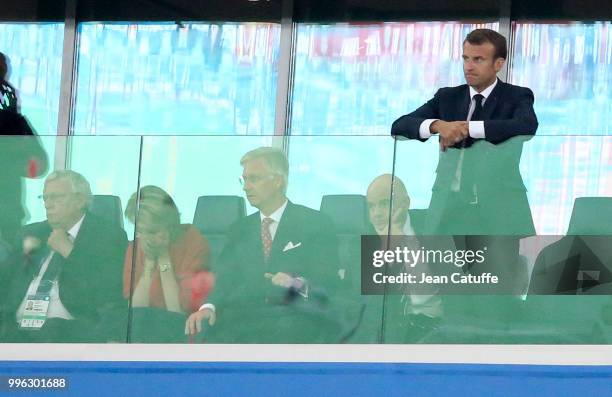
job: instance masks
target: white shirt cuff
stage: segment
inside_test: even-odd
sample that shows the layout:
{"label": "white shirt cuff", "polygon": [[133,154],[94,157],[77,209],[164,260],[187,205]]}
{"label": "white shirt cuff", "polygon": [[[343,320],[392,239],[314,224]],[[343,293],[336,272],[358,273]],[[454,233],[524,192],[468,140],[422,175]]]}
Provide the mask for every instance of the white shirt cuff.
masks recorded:
{"label": "white shirt cuff", "polygon": [[437,121],[437,119],[425,119],[421,124],[419,130],[419,134],[422,140],[423,139],[427,139],[431,137],[430,126],[434,121]]}
{"label": "white shirt cuff", "polygon": [[206,303],[202,305],[198,310],[199,311],[206,309],[208,309],[212,311],[212,312],[216,312],[214,304],[208,303]]}
{"label": "white shirt cuff", "polygon": [[305,279],[302,278],[302,277],[298,277],[294,279],[294,283],[293,287],[297,290],[298,294],[302,296],[303,298],[308,299],[309,295],[309,286]]}
{"label": "white shirt cuff", "polygon": [[485,137],[484,121],[469,121],[469,134],[472,138],[477,139],[484,139]]}

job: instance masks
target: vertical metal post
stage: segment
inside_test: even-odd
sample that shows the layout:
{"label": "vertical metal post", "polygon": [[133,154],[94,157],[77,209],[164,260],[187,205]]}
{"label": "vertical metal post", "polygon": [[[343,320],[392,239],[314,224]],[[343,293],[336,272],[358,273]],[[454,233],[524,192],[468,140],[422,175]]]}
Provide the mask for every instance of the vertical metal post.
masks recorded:
{"label": "vertical metal post", "polygon": [[514,44],[513,43],[511,20],[511,16],[512,0],[500,0],[499,30],[499,33],[506,37],[508,46],[508,54],[505,66],[498,74],[501,80],[508,82],[510,75],[510,70],[513,51]]}
{"label": "vertical metal post", "polygon": [[294,4],[293,0],[283,0],[282,4],[281,27],[280,50],[277,83],[274,136],[279,136],[273,139],[273,146],[281,148],[287,152],[288,146],[287,135],[289,134],[291,119],[291,98],[294,70],[294,59],[296,32],[296,27],[293,21],[293,8]]}
{"label": "vertical metal post", "polygon": [[70,142],[67,136],[70,134],[73,109],[73,92],[76,64],[77,32],[76,12],[77,4],[77,0],[66,0],[66,11],[64,31],[62,64],[58,119],[56,145],[54,163],[54,169],[64,169],[69,168],[70,152]]}

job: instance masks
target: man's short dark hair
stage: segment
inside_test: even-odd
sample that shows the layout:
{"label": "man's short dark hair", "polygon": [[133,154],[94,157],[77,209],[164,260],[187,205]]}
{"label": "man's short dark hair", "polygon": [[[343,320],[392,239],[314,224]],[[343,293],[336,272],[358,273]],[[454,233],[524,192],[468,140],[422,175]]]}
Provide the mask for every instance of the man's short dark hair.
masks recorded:
{"label": "man's short dark hair", "polygon": [[466,37],[463,43],[467,42],[473,45],[479,45],[483,44],[487,42],[491,43],[495,49],[494,60],[500,58],[507,59],[507,47],[506,38],[502,35],[494,30],[488,29],[476,29],[469,33]]}

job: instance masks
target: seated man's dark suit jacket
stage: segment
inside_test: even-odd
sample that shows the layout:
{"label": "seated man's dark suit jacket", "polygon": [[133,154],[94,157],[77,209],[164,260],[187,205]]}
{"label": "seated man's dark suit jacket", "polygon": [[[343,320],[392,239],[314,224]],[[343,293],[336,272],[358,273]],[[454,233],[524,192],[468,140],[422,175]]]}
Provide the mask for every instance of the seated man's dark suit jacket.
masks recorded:
{"label": "seated man's dark suit jacket", "polygon": [[541,251],[536,260],[531,277],[529,288],[529,293],[533,295],[550,295],[555,294],[572,295],[583,294],[610,295],[612,291],[612,236],[575,236],[569,235],[548,246]]}
{"label": "seated man's dark suit jacket", "polygon": [[[337,318],[330,317],[328,294],[335,286],[339,264],[337,249],[337,240],[331,220],[319,212],[306,207],[288,202],[279,224],[274,238],[268,263],[264,262],[262,247],[260,212],[255,213],[236,222],[230,229],[228,240],[215,267],[216,285],[208,301],[216,306],[217,324],[205,331],[204,340],[212,342],[271,343],[327,342],[338,336]],[[275,274],[281,272],[306,279],[311,288],[307,299],[293,290],[275,286],[263,274],[268,273]],[[295,248],[284,250],[291,241]]]}
{"label": "seated man's dark suit jacket", "polygon": [[[609,343],[605,329],[609,328],[610,298],[612,291],[612,236],[569,235],[544,248],[536,259],[531,277],[525,311],[529,320],[529,326],[533,328],[532,334],[541,336],[545,343]],[[604,325],[603,333],[595,331],[599,325]]]}
{"label": "seated man's dark suit jacket", "polygon": [[[428,232],[435,234],[484,234],[531,235],[535,232],[524,184],[519,171],[523,142],[535,134],[538,124],[533,108],[534,96],[530,89],[505,83],[499,80],[497,84],[485,102],[483,108],[482,119],[484,123],[485,139],[466,138],[465,142],[440,153],[428,219]],[[401,117],[393,123],[391,135],[421,140],[418,128],[425,119],[438,119],[446,121],[466,121],[470,103],[469,85],[460,86],[440,89],[431,100],[410,114]],[[459,225],[445,224],[445,208],[452,210],[453,201],[462,196],[465,203],[472,201],[474,186],[478,195],[478,218]],[[460,164],[460,154],[465,150],[462,168],[459,194],[452,194],[451,187]],[[418,164],[414,164],[415,172],[423,173],[428,171],[420,169]]]}
{"label": "seated man's dark suit jacket", "polygon": [[[59,291],[61,302],[75,319],[67,322],[60,339],[48,342],[98,342],[124,340],[126,324],[117,324],[118,312],[128,310],[122,295],[122,279],[123,259],[127,245],[127,238],[124,230],[111,224],[87,212],[75,241],[71,254],[66,259],[56,253],[51,261],[62,261],[62,268],[59,278]],[[42,332],[53,319],[49,319],[41,331],[16,331],[16,312],[25,295],[32,280],[38,273],[48,250],[45,246],[39,255],[33,254],[29,256],[20,255],[15,261],[10,288],[3,320],[7,329],[7,335]],[[44,246],[52,231],[48,221],[24,226],[22,236],[32,236],[40,240]]]}

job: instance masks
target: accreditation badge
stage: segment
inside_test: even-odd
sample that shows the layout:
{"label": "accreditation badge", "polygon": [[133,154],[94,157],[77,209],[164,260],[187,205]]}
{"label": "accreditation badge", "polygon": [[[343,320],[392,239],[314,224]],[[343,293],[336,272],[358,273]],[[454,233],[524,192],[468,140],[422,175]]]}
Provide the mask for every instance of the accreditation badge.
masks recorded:
{"label": "accreditation badge", "polygon": [[28,296],[26,300],[23,316],[20,322],[20,329],[27,330],[40,330],[44,324],[47,318],[47,313],[49,308],[50,298],[49,294],[37,294]]}

